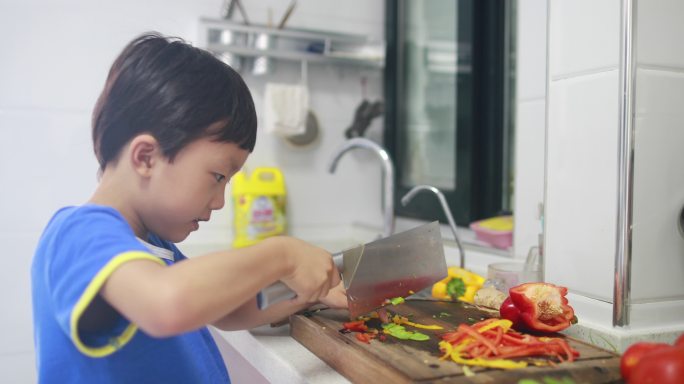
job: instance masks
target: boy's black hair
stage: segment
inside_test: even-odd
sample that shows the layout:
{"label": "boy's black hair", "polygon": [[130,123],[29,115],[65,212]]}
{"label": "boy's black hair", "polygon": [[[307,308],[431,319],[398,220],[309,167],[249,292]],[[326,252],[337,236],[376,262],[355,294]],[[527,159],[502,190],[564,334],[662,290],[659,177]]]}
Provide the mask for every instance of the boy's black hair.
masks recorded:
{"label": "boy's black hair", "polygon": [[191,46],[181,39],[165,37],[157,33],[147,33],[135,39],[127,45],[112,65],[103,90],[94,109],[92,118],[94,150],[102,172],[108,163],[116,159],[121,149],[134,137],[143,133],[149,133],[159,142],[164,155],[172,161],[179,151],[190,142],[203,137],[211,137],[214,141],[236,143],[241,148],[251,152],[255,146],[257,118],[251,93],[239,74],[208,52]]}

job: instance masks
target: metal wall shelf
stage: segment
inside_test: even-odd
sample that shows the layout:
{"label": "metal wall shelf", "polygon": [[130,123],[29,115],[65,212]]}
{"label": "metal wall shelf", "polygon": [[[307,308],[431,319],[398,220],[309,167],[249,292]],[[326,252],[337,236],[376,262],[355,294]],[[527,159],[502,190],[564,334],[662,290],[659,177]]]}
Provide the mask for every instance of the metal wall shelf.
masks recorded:
{"label": "metal wall shelf", "polygon": [[280,60],[345,64],[384,69],[385,59],[385,41],[371,41],[367,36],[288,28],[284,29],[271,28],[263,25],[246,25],[223,20],[201,18],[200,25],[202,42],[208,50],[225,59],[229,60],[233,57],[244,58],[260,58],[264,57]]}

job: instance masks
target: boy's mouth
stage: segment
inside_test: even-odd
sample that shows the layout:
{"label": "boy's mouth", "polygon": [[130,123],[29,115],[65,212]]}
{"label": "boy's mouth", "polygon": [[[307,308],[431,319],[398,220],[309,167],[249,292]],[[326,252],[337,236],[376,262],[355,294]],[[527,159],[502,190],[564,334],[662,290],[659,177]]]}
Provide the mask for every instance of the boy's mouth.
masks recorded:
{"label": "boy's mouth", "polygon": [[199,224],[200,222],[204,222],[209,221],[209,218],[197,218],[193,220],[193,222],[196,228],[199,228]]}

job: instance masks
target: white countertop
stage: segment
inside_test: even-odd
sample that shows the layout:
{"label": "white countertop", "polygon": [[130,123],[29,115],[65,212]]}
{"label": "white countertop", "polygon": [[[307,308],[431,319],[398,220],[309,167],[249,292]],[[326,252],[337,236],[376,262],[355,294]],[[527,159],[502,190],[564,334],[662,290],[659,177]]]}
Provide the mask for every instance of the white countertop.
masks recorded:
{"label": "white countertop", "polygon": [[[302,383],[341,384],[350,382],[298,342],[289,336],[289,324],[279,327],[273,328],[266,326],[249,331],[218,331],[214,333],[230,345],[220,345],[222,340],[217,340],[226,361],[232,382],[237,384],[246,383],[252,384],[264,382],[279,383]],[[234,350],[226,351],[231,346]]]}

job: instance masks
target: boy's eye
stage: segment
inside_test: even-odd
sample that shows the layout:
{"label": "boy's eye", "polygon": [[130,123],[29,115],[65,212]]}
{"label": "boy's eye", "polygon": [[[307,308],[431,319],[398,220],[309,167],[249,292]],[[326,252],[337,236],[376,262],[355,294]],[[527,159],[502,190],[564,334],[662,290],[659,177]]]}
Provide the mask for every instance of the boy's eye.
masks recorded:
{"label": "boy's eye", "polygon": [[218,173],[214,173],[214,175],[216,182],[222,182],[226,177],[223,175]]}

